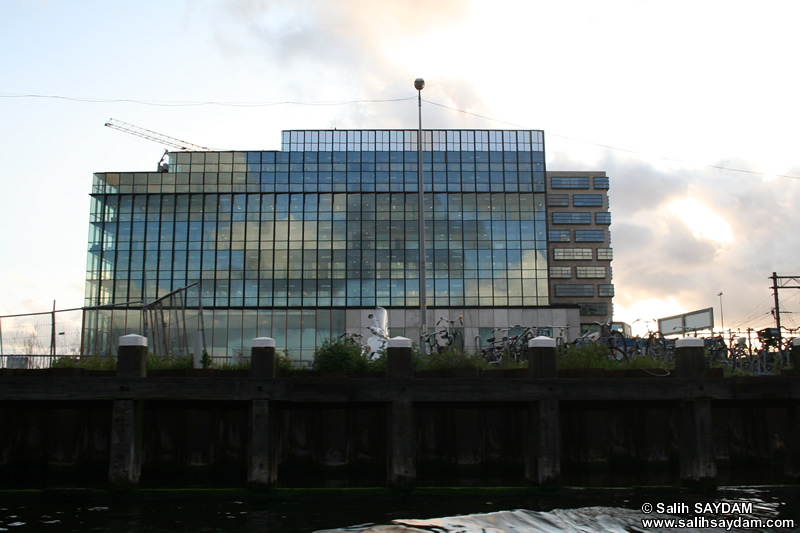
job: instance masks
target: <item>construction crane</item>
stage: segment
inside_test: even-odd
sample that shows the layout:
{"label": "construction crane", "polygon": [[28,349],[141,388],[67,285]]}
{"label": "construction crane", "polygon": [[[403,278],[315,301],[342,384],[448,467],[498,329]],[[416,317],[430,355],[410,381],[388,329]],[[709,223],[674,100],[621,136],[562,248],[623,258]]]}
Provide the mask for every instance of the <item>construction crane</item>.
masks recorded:
{"label": "construction crane", "polygon": [[[143,128],[136,126],[111,118],[104,126],[144,138],[158,143],[182,150],[205,151],[212,151],[213,149],[197,145],[172,137],[168,136]],[[169,167],[165,159],[169,150],[165,150],[158,164],[158,172],[167,172]]]}

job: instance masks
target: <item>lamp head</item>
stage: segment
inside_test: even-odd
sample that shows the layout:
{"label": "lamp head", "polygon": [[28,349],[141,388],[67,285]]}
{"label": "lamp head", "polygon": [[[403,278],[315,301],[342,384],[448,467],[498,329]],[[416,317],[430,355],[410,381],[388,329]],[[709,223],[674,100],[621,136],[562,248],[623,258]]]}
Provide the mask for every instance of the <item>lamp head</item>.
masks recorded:
{"label": "lamp head", "polygon": [[414,85],[417,90],[420,91],[425,87],[425,83],[424,79],[420,78],[418,78],[414,81]]}

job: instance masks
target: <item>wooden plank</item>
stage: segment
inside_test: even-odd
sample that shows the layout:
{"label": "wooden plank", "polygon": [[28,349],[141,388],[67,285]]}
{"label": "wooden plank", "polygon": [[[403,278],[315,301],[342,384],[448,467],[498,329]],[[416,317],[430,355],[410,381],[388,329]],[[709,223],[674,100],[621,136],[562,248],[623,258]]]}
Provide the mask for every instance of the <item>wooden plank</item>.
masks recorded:
{"label": "wooden plank", "polygon": [[415,450],[416,444],[414,430],[414,411],[412,402],[406,399],[392,402],[390,413],[388,442],[389,446],[388,484],[394,488],[412,488],[416,482],[416,465]]}
{"label": "wooden plank", "polygon": [[268,400],[255,400],[251,401],[249,435],[250,441],[249,452],[248,487],[255,490],[262,490],[270,488],[276,479],[276,469],[272,457],[271,438],[270,408]]}
{"label": "wooden plank", "polygon": [[109,482],[112,490],[123,491],[133,489],[137,485],[141,470],[141,450],[142,430],[141,403],[129,400],[118,400],[113,403],[109,474]]}
{"label": "wooden plank", "polygon": [[565,401],[612,402],[619,401],[670,401],[706,398],[716,401],[764,401],[779,405],[786,400],[800,400],[800,380],[786,377],[739,379],[624,379],[546,379],[536,380],[514,379],[361,379],[321,380],[307,379],[301,382],[292,379],[222,378],[191,378],[44,377],[0,378],[0,401],[22,401],[31,400],[54,401],[105,400],[173,400],[244,401],[264,399],[292,402],[389,402],[402,397],[418,402],[527,402],[550,398]]}

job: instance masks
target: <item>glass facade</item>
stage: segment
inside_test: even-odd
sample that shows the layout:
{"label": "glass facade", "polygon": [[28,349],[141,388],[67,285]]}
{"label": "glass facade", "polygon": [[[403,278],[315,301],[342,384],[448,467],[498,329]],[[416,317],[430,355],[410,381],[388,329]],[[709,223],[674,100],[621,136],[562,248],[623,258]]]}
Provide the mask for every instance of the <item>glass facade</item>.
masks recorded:
{"label": "glass facade", "polygon": [[[417,130],[412,130],[284,131],[282,151],[248,152],[171,152],[168,172],[96,173],[92,191],[85,303],[88,307],[84,343],[86,354],[113,351],[109,343],[118,336],[146,327],[133,307],[148,304],[184,288],[191,329],[204,329],[207,349],[212,356],[223,356],[245,349],[254,336],[271,336],[297,358],[309,359],[317,343],[353,328],[346,309],[419,309],[419,239]],[[542,131],[465,131],[423,131],[424,218],[426,246],[426,288],[428,308],[447,310],[542,307],[549,305],[545,163]],[[393,322],[391,334],[415,338],[419,323]],[[509,324],[473,324],[482,328]]]}

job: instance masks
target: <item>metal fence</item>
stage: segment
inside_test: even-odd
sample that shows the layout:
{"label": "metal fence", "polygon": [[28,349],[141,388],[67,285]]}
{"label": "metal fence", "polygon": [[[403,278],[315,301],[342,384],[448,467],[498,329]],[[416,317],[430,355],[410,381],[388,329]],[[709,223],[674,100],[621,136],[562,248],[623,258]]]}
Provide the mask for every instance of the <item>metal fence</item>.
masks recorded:
{"label": "metal fence", "polygon": [[46,368],[57,358],[79,356],[81,352],[83,309],[55,310],[51,312],[23,314],[0,316],[0,368]]}

